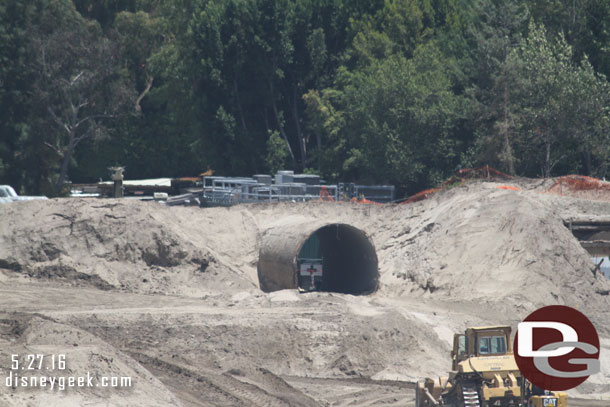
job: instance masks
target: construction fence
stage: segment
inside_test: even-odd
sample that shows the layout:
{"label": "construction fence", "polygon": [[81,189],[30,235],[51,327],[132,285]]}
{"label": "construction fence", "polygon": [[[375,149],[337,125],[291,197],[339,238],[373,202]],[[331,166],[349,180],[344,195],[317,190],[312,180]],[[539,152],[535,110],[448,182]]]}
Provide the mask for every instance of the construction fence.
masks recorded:
{"label": "construction fence", "polygon": [[[305,174],[294,174],[290,171],[281,171],[273,178],[269,175],[256,175],[252,177],[230,177],[204,176],[202,192],[197,196],[192,196],[200,206],[230,206],[241,203],[286,202],[301,202],[312,201],[361,203],[365,204],[412,203],[426,199],[441,191],[446,190],[473,180],[481,180],[499,183],[495,188],[507,190],[520,190],[521,186],[511,185],[511,179],[515,183],[523,184],[524,179],[517,178],[486,165],[482,167],[461,169],[436,188],[426,189],[404,199],[395,200],[395,186],[383,185],[362,185],[354,183],[341,183],[330,185],[320,184],[320,176]],[[605,200],[610,201],[610,182],[580,175],[567,175],[544,181],[535,187],[527,186],[528,189],[546,193]]]}
{"label": "construction fence", "polygon": [[337,202],[342,201],[370,203],[387,203],[395,200],[395,187],[387,185],[361,185],[353,183],[341,183],[334,185],[320,185],[318,176],[302,177],[299,180],[304,182],[291,182],[295,180],[284,174],[276,175],[276,183],[271,183],[270,176],[255,176],[251,178],[229,177],[203,177],[203,189],[201,199],[201,206],[230,206],[241,203],[284,202],[282,201],[301,202],[316,200]]}

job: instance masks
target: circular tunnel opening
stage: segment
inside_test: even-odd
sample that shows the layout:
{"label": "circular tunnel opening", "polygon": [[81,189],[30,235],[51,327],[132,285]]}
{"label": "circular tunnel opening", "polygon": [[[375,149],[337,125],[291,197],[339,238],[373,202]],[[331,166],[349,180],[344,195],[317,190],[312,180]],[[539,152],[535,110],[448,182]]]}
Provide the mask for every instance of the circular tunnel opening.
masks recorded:
{"label": "circular tunnel opening", "polygon": [[289,288],[297,288],[302,291],[319,291],[334,292],[357,295],[368,294],[375,291],[378,285],[378,264],[375,248],[364,232],[352,226],[344,224],[309,225],[295,225],[272,230],[264,236],[259,255],[258,272],[261,289],[266,292]]}
{"label": "circular tunnel opening", "polygon": [[329,291],[350,294],[358,294],[369,293],[375,290],[377,286],[377,260],[374,249],[364,233],[353,227],[343,224],[335,224],[322,227],[309,236],[302,246],[297,257],[298,281],[298,287],[305,291]]}

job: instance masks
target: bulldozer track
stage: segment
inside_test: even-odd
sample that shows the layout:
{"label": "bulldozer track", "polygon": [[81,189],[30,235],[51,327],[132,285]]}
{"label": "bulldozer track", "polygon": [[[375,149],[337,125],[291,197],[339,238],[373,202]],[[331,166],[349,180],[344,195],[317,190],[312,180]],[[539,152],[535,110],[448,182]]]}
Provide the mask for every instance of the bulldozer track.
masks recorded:
{"label": "bulldozer track", "polygon": [[466,382],[462,384],[462,391],[463,407],[480,407],[479,395],[477,389],[475,382]]}
{"label": "bulldozer track", "polygon": [[[254,384],[225,373],[197,372],[187,367],[141,353],[132,351],[128,353],[145,367],[153,367],[173,374],[192,379],[201,392],[197,397],[203,399],[207,397],[206,404],[217,406],[241,406],[264,407],[289,407],[301,404],[282,399],[281,396],[275,395]],[[315,401],[311,400],[311,405],[318,405]]]}

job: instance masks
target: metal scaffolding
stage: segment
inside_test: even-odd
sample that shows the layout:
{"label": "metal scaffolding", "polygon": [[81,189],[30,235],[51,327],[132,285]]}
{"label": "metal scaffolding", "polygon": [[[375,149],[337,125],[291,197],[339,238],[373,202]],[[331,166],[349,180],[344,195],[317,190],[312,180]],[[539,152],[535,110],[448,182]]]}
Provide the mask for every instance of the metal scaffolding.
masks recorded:
{"label": "metal scaffolding", "polygon": [[376,202],[382,203],[394,201],[395,187],[382,185],[370,186],[353,184],[323,185],[318,175],[302,174],[294,174],[290,171],[278,171],[273,182],[270,175],[255,175],[251,177],[237,177],[203,176],[203,190],[201,200],[201,206],[229,206],[240,203],[293,201],[301,202],[318,199],[322,196],[338,201],[348,201],[354,198],[359,199],[365,199]]}

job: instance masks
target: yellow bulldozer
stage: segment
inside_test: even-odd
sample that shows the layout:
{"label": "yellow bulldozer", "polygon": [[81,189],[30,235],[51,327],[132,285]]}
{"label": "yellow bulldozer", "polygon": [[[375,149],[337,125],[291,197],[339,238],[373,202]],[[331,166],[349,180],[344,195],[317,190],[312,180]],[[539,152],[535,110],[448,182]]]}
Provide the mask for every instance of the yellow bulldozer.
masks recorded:
{"label": "yellow bulldozer", "polygon": [[511,326],[493,326],[489,327],[470,327],[462,334],[454,334],[452,357],[452,370],[448,376],[435,379],[428,378],[417,383],[416,392],[416,407],[450,406],[457,407],[567,407],[567,394],[560,392],[551,392],[540,389],[528,382],[521,374],[514,358],[511,339]]}

